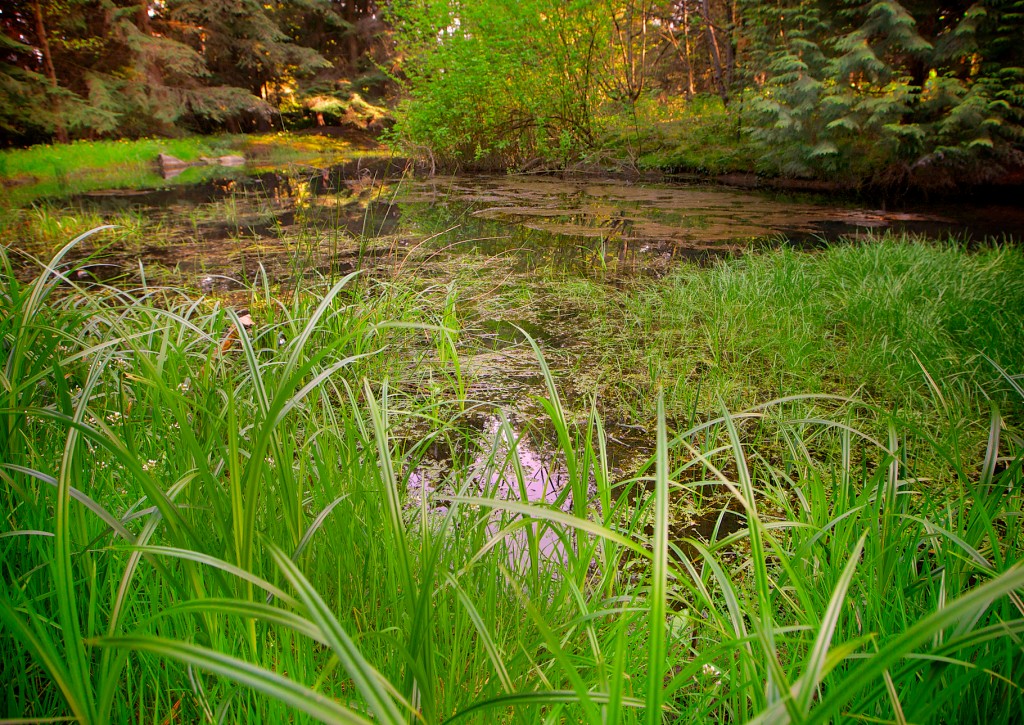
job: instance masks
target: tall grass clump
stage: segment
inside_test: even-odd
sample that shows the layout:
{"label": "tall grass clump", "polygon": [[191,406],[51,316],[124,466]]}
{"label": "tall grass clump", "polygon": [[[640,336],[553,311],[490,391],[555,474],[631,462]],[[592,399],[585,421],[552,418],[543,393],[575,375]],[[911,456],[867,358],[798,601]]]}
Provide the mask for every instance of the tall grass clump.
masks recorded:
{"label": "tall grass clump", "polygon": [[[661,395],[654,413],[655,456],[637,476],[617,481],[608,464],[607,436],[595,406],[581,420],[566,409],[553,373],[539,360],[545,386],[540,402],[566,484],[554,505],[528,499],[519,432],[500,411],[493,441],[474,422],[483,406],[458,396],[465,389],[450,289],[436,310],[419,293],[341,278],[283,300],[254,291],[251,332],[235,312],[178,290],[75,289],[63,260],[76,239],[26,285],[16,280],[5,252],[0,323],[0,494],[3,498],[0,658],[3,717],[111,721],[537,722],[794,721],[1018,721],[1024,709],[1020,684],[1024,623],[1021,513],[1022,443],[1018,425],[993,402],[984,421],[988,439],[980,451],[955,448],[917,428],[911,418],[852,399],[831,399],[833,418],[807,418],[795,398],[778,399],[736,414],[723,407],[685,428],[670,427]],[[742,523],[711,538],[677,526],[672,507],[693,496],[718,497]],[[456,404],[448,404],[414,384],[432,365]],[[450,463],[428,489],[422,482],[423,464],[439,448]],[[930,450],[927,479],[908,451]],[[1002,382],[1024,401],[1011,365]],[[498,480],[511,481],[519,496],[499,496]],[[879,437],[856,422],[869,419],[887,433]]]}
{"label": "tall grass clump", "polygon": [[808,392],[846,394],[898,411],[922,424],[944,426],[953,418],[976,430],[980,440],[990,397],[1015,413],[1021,411],[1019,398],[999,369],[1019,370],[1024,353],[1024,288],[1017,282],[1024,273],[1024,255],[1018,245],[984,244],[970,251],[960,243],[917,240],[899,235],[837,243],[811,254],[786,248],[725,260],[706,267],[680,265],[668,278],[625,292],[589,285],[573,290],[579,311],[590,319],[578,327],[601,355],[597,368],[608,367],[611,380],[603,388],[606,405],[623,417],[652,420],[658,386],[665,388],[668,418],[685,422],[693,410],[711,410],[718,395],[733,409],[745,408],[777,397]]}

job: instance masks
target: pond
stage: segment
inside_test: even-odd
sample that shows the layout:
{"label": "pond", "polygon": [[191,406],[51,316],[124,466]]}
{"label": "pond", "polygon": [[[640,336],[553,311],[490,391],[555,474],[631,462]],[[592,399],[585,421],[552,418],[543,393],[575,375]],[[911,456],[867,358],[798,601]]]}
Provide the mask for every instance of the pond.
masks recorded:
{"label": "pond", "polygon": [[[267,284],[288,288],[305,279],[364,270],[370,274],[444,283],[467,267],[494,278],[494,288],[528,284],[538,269],[620,285],[664,274],[683,259],[705,264],[713,259],[781,245],[813,248],[840,239],[887,231],[906,232],[934,239],[1024,238],[1024,211],[1020,207],[976,204],[880,209],[822,197],[774,193],[709,184],[640,182],[617,178],[560,178],[549,176],[467,176],[415,178],[404,159],[360,158],[324,169],[294,168],[253,174],[237,168],[195,183],[143,189],[94,191],[65,201],[51,213],[123,223],[128,229],[105,242],[78,280],[134,284],[141,278],[191,286],[242,307],[250,288],[265,275]],[[571,498],[561,495],[566,474],[555,453],[550,431],[539,430],[535,422],[543,417],[535,399],[546,390],[526,334],[539,342],[557,374],[567,356],[587,354],[573,328],[572,312],[555,299],[539,298],[521,316],[468,320],[461,339],[464,371],[472,382],[466,396],[482,407],[499,405],[510,415],[503,455],[488,446],[499,433],[499,419],[486,411],[477,417],[482,452],[471,470],[482,488],[571,507]],[[651,453],[649,432],[611,420],[606,422],[611,471],[621,477],[633,473]],[[452,465],[444,452],[427,455],[409,478],[412,496],[433,493]],[[739,517],[724,510],[687,522],[678,533],[724,534],[740,526]],[[493,463],[515,448],[526,480],[516,481],[510,472]],[[547,554],[556,556],[563,543],[546,536],[540,543]]]}
{"label": "pond", "polygon": [[70,199],[71,207],[115,219],[119,214],[145,218],[150,227],[135,243],[107,247],[103,266],[93,273],[105,279],[136,272],[140,261],[154,272],[164,271],[205,291],[226,291],[251,283],[262,268],[274,283],[319,273],[347,272],[360,266],[390,266],[395,270],[456,260],[465,254],[512,257],[519,272],[550,265],[577,274],[621,277],[664,274],[678,260],[704,260],[779,244],[813,247],[844,237],[891,231],[941,238],[1024,237],[1024,209],[1018,206],[986,204],[943,205],[940,209],[913,207],[890,210],[867,207],[819,196],[782,194],[707,184],[646,183],[614,178],[561,179],[549,176],[464,176],[417,179],[408,174],[409,165],[402,159],[360,158],[324,169],[297,168],[252,174],[225,168],[219,177],[161,188],[93,191]]}

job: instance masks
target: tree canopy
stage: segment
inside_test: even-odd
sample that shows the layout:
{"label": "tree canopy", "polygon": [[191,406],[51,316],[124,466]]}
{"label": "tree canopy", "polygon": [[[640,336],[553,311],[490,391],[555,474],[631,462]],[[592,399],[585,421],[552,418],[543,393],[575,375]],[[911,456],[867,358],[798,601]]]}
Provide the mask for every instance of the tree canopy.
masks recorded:
{"label": "tree canopy", "polygon": [[[717,98],[720,110],[711,123],[734,130],[731,143],[751,148],[757,171],[801,177],[844,176],[894,184],[981,182],[1024,166],[1024,0],[771,0],[389,0],[301,0],[267,3],[243,0],[11,0],[0,11],[0,128],[8,142],[197,131],[263,129],[291,122],[324,123],[325,117],[379,123],[379,104],[387,88],[400,88],[391,140],[438,163],[489,168],[522,167],[537,161],[562,165],[615,152],[616,143],[638,158],[659,137],[697,135],[700,114],[677,111],[698,96]],[[691,109],[709,108],[705,98]]]}
{"label": "tree canopy", "polygon": [[623,118],[635,121],[669,99],[707,93],[718,95],[758,149],[759,170],[795,176],[847,175],[895,183],[963,177],[979,181],[1022,165],[1024,132],[1024,1],[948,2],[827,0],[585,0],[528,0],[514,4],[501,0],[395,0],[393,10],[408,93],[399,114],[399,135],[411,145],[422,145],[449,162],[519,165],[531,157],[558,158],[587,155]]}
{"label": "tree canopy", "polygon": [[316,0],[269,4],[248,0],[10,0],[0,10],[0,126],[12,141],[27,141],[54,138],[137,135],[193,130],[268,128],[277,112],[300,109],[308,97],[334,95],[342,102],[366,82],[381,82],[371,58],[381,25],[374,22],[378,9],[371,0]]}

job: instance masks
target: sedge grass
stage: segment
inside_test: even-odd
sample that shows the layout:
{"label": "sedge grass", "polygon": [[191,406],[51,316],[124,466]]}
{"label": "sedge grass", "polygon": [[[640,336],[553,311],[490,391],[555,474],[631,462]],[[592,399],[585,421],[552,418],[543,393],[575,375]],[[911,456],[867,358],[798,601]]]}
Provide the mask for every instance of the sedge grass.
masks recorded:
{"label": "sedge grass", "polygon": [[1024,253],[1015,245],[983,245],[971,252],[955,241],[939,242],[887,235],[879,238],[836,244],[814,254],[784,249],[722,262],[707,268],[682,265],[663,281],[636,284],[624,291],[580,279],[553,281],[563,305],[583,319],[573,325],[589,352],[576,363],[581,377],[596,369],[601,375],[592,388],[600,393],[607,416],[653,426],[657,390],[664,388],[668,420],[687,421],[695,410],[714,410],[719,397],[734,411],[772,399],[802,393],[850,394],[888,408],[921,425],[934,424],[950,433],[985,420],[989,397],[1019,412],[1020,396],[1012,390],[1013,378],[1000,375],[998,367],[1019,369],[1024,356],[1024,289],[1017,283],[1024,271]]}
{"label": "sedge grass", "polygon": [[[9,273],[3,280],[0,496],[4,501],[0,639],[4,717],[116,721],[536,722],[791,721],[1019,721],[1024,697],[1015,675],[1024,663],[1022,452],[1013,351],[985,349],[1003,370],[974,389],[991,391],[983,447],[952,445],[957,418],[932,413],[924,430],[906,406],[943,405],[925,394],[887,409],[854,397],[819,401],[835,415],[811,417],[792,396],[673,429],[661,404],[655,412],[655,456],[634,480],[618,481],[608,467],[604,430],[595,411],[576,424],[542,355],[543,408],[571,477],[572,508],[498,497],[477,483],[523,469],[508,420],[498,430],[509,445],[482,445],[467,412],[480,406],[468,399],[446,407],[402,383],[412,367],[443,366],[436,377],[455,398],[465,389],[452,311],[424,309],[421,295],[341,279],[326,289],[298,291],[289,304],[253,306],[263,318],[252,336],[229,311],[204,305],[179,290],[75,290],[63,260],[71,245],[26,286]],[[710,491],[729,498],[744,520],[739,530],[708,540],[671,528],[672,505]],[[427,445],[453,442],[453,464],[433,493],[409,506],[409,480]],[[566,557],[548,557],[515,545],[517,531],[558,534]],[[941,391],[952,373],[934,364],[928,373]]]}

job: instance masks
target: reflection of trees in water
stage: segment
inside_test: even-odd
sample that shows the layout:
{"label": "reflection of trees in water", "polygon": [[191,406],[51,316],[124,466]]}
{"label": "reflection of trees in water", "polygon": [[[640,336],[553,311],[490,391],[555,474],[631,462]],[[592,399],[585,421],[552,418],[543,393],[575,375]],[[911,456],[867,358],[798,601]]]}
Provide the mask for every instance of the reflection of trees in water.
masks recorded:
{"label": "reflection of trees in water", "polygon": [[[968,226],[932,215],[841,207],[720,188],[673,186],[642,187],[624,182],[569,182],[555,179],[462,177],[422,182],[386,175],[389,166],[403,163],[387,159],[358,159],[327,169],[296,169],[206,180],[195,185],[79,198],[78,202],[100,213],[134,209],[159,225],[149,237],[148,262],[167,268],[169,274],[227,275],[249,280],[263,266],[271,278],[283,281],[298,274],[331,273],[408,257],[410,265],[434,265],[463,253],[507,258],[518,272],[544,267],[589,275],[660,274],[679,259],[705,259],[758,245],[777,246],[784,235],[800,247],[870,228],[916,230],[936,237]],[[130,274],[137,269],[138,249],[108,248],[108,257]]]}
{"label": "reflection of trees in water", "polygon": [[[448,199],[443,202],[429,203],[421,201],[401,204],[400,234],[422,238],[433,237],[429,245],[432,250],[445,249],[450,253],[473,252],[490,256],[514,254],[520,271],[549,266],[568,271],[631,274],[662,271],[665,264],[684,258],[706,259],[709,255],[728,253],[733,248],[725,244],[718,250],[684,248],[677,240],[666,236],[644,235],[644,224],[638,222],[634,203],[629,210],[604,203],[567,214],[563,203],[553,210],[540,207],[510,207],[506,213],[502,208]],[[558,195],[559,202],[565,202],[565,195]]]}

